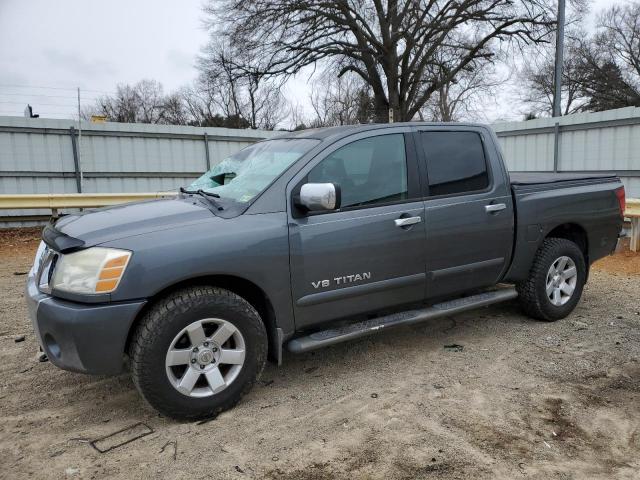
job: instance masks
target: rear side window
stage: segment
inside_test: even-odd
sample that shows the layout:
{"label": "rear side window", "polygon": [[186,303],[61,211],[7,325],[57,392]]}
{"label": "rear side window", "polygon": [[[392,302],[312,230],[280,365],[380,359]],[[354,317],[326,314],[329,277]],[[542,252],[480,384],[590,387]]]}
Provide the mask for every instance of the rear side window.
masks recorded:
{"label": "rear side window", "polygon": [[421,132],[420,136],[423,148],[426,156],[430,195],[439,195],[460,194],[487,189],[489,183],[489,179],[484,151],[480,135],[474,132],[459,131],[435,132]]}

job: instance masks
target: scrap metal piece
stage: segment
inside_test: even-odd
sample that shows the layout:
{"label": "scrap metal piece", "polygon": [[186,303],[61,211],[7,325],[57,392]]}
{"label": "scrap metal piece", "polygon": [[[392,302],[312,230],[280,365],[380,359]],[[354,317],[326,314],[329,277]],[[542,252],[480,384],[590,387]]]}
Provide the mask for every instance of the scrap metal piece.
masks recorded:
{"label": "scrap metal piece", "polygon": [[154,430],[143,422],[140,422],[89,442],[94,449],[100,453],[105,453],[130,443],[155,432]]}

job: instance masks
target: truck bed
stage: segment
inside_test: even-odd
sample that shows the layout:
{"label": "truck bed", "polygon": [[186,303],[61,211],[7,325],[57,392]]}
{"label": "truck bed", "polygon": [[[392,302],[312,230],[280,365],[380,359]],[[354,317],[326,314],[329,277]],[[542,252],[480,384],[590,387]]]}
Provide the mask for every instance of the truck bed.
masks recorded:
{"label": "truck bed", "polygon": [[[548,236],[553,229],[560,228],[554,235],[572,239],[584,249],[588,264],[612,252],[615,247],[622,223],[619,201],[615,191],[623,186],[620,181],[614,174],[606,172],[598,174],[584,174],[535,172],[537,173],[510,173],[513,201],[516,214],[515,219],[516,229],[514,254],[511,267],[506,278],[512,282],[516,282],[526,278],[541,240]],[[578,238],[571,237],[570,231],[579,231]]]}
{"label": "truck bed", "polygon": [[610,181],[616,178],[615,173],[604,172],[595,174],[579,173],[564,173],[542,172],[533,172],[531,173],[509,173],[511,184],[515,186],[533,185],[540,184],[549,184],[554,183],[575,181],[596,180],[605,180]]}

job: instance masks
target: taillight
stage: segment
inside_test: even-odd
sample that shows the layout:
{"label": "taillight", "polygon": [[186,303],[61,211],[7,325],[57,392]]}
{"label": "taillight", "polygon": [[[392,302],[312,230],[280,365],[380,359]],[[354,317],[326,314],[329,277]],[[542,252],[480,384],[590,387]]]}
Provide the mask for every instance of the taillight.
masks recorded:
{"label": "taillight", "polygon": [[620,211],[622,216],[624,216],[624,214],[626,207],[625,191],[624,186],[622,186],[615,190],[615,193],[617,198],[619,202]]}

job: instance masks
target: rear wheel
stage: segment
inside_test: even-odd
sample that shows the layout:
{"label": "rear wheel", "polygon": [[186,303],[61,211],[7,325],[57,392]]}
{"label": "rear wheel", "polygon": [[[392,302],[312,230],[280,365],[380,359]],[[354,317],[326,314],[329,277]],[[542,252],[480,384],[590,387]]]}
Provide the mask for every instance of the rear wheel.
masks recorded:
{"label": "rear wheel", "polygon": [[580,299],[586,278],[586,266],[583,253],[577,245],[569,240],[558,238],[548,238],[543,243],[536,254],[529,276],[525,281],[517,285],[520,303],[525,313],[534,318],[547,321],[554,321],[565,317],[572,312]]}
{"label": "rear wheel", "polygon": [[177,419],[196,419],[214,416],[236,404],[252,387],[265,365],[267,349],[267,337],[263,323],[254,308],[238,295],[223,289],[203,286],[183,289],[172,294],[152,307],[142,319],[135,332],[130,349],[132,377],[142,396],[155,408],[164,414]]}

